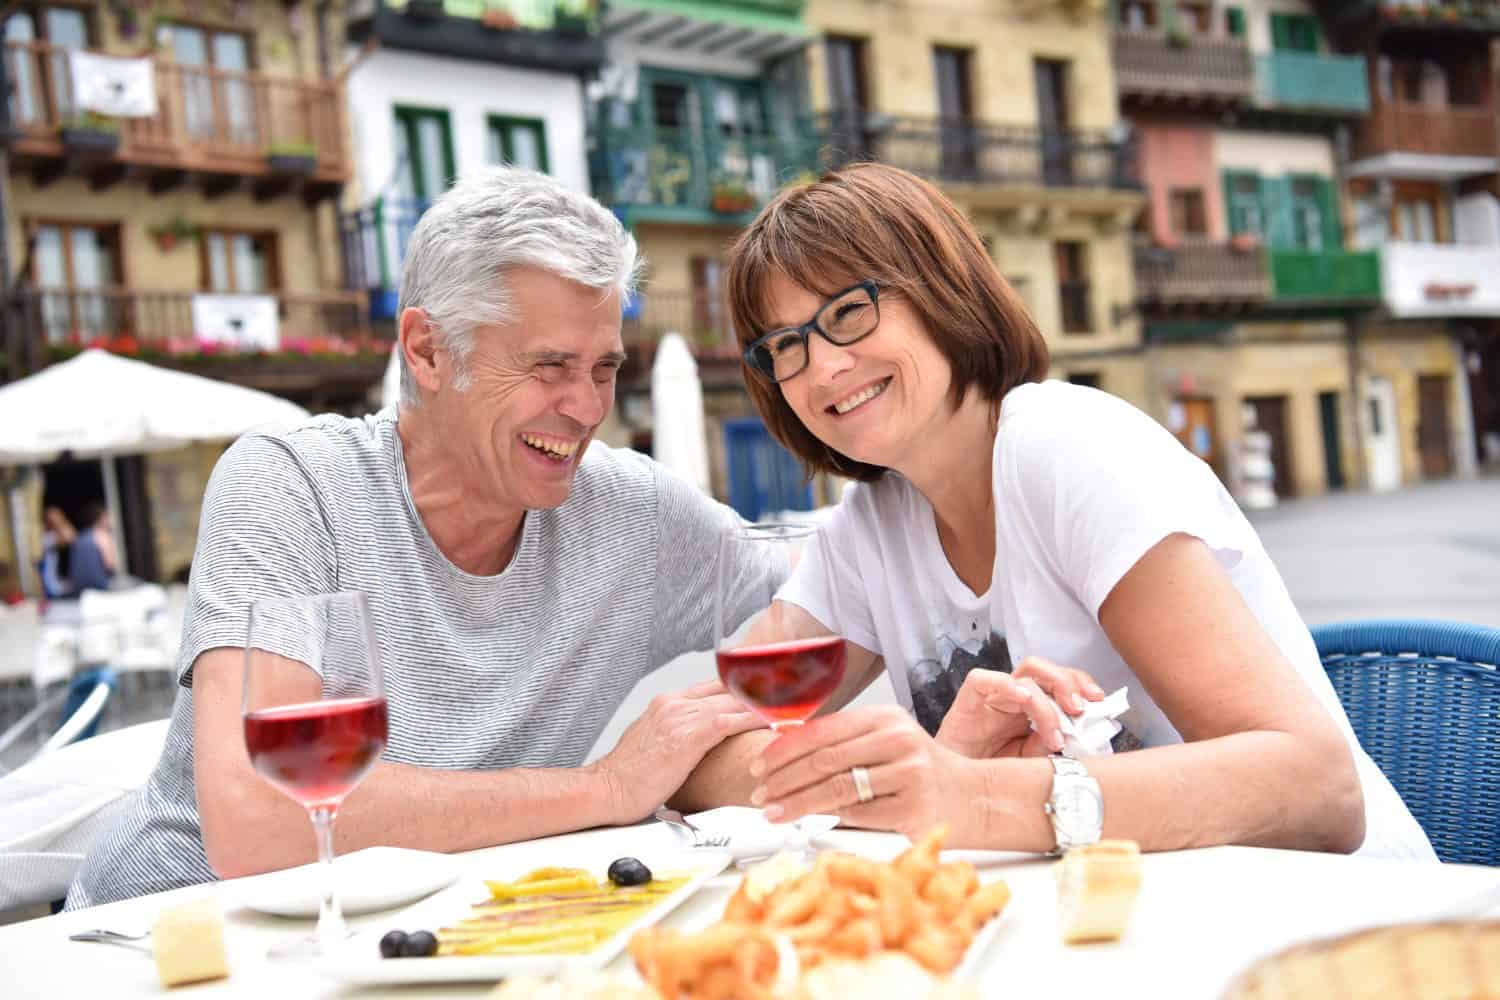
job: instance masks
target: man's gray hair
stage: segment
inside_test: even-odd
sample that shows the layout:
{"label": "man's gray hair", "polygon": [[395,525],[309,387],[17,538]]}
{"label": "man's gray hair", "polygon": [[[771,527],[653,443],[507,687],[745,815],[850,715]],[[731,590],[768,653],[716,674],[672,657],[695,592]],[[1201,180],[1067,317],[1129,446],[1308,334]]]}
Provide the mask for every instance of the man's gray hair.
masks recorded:
{"label": "man's gray hair", "polygon": [[[434,202],[422,216],[410,238],[402,271],[397,317],[407,308],[424,309],[441,345],[451,353],[456,367],[455,387],[461,390],[468,385],[467,363],[476,327],[512,321],[513,304],[503,277],[509,269],[531,265],[605,293],[616,291],[623,300],[633,292],[641,270],[635,240],[610,211],[593,199],[542,173],[510,167],[493,167],[463,178]],[[417,384],[401,355],[401,405],[418,405]]]}

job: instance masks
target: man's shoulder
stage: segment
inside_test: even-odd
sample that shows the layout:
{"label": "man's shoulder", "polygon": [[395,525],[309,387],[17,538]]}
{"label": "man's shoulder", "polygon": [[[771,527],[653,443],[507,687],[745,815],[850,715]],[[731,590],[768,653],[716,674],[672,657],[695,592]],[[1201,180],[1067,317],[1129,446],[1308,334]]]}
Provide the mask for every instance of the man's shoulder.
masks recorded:
{"label": "man's shoulder", "polygon": [[648,456],[628,448],[616,448],[595,440],[580,462],[569,502],[586,505],[602,502],[618,503],[636,500],[646,503],[654,502],[659,486],[663,468]]}
{"label": "man's shoulder", "polygon": [[255,430],[240,437],[225,453],[216,472],[217,476],[252,477],[300,474],[313,481],[344,479],[382,455],[389,434],[394,434],[394,420],[383,412],[358,419],[332,414],[318,415],[288,426]]}

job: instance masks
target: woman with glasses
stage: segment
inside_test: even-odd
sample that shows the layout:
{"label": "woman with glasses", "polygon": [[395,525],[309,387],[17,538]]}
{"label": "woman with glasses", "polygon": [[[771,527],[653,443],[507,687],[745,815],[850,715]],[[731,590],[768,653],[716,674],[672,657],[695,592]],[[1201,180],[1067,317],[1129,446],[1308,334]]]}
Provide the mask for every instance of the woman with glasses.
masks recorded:
{"label": "woman with glasses", "polygon": [[[1434,859],[1423,832],[1355,738],[1292,601],[1257,536],[1210,469],[1146,414],[1105,392],[1045,379],[1050,361],[1044,339],[966,219],[931,185],[896,168],[861,163],[778,195],[738,239],[727,270],[730,301],[754,404],[773,434],[809,467],[855,480],[827,523],[829,566],[814,547],[779,595],[849,641],[849,670],[833,704],[843,705],[885,670],[901,703],[825,714],[800,730],[722,754],[727,781],[751,754],[752,800],[780,820],[833,811],[852,824],[916,834],[939,822],[950,825],[950,845],[1045,851],[1122,836],[1150,851],[1230,843]],[[1018,705],[1038,703],[1038,684],[1070,712],[1123,685],[1130,701],[1112,752],[1064,758],[1055,726],[1032,734]]]}

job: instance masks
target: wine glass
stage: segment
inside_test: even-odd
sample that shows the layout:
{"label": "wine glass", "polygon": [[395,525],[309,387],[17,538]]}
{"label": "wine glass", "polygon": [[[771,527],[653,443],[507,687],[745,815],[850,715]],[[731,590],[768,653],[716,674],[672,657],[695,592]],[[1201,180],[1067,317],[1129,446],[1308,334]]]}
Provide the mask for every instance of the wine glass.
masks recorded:
{"label": "wine glass", "polygon": [[[802,725],[818,711],[839,686],[845,672],[846,642],[840,634],[797,604],[772,602],[776,591],[757,570],[770,561],[792,566],[801,558],[816,556],[828,567],[826,537],[812,524],[764,522],[741,525],[726,532],[721,542],[715,590],[716,664],[724,686],[779,733]],[[836,587],[828,587],[824,598],[830,606],[819,610],[837,627]],[[806,838],[794,823],[792,840],[804,856],[808,853]]]}
{"label": "wine glass", "polygon": [[323,885],[316,935],[276,953],[280,955],[316,956],[329,953],[347,936],[334,878],[333,823],[342,800],[374,766],[387,742],[387,706],[379,657],[365,593],[348,592],[256,601],[251,605],[246,644],[243,708],[245,742],[252,766],[268,783],[306,808],[314,827]]}

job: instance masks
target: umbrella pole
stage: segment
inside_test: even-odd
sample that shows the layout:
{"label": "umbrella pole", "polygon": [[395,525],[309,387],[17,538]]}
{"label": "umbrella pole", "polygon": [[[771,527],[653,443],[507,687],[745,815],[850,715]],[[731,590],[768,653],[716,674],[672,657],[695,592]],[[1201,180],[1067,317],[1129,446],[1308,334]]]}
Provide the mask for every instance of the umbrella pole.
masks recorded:
{"label": "umbrella pole", "polygon": [[104,484],[106,504],[111,518],[119,561],[119,572],[126,575],[129,571],[129,559],[118,478],[114,457],[106,454],[100,458]]}

